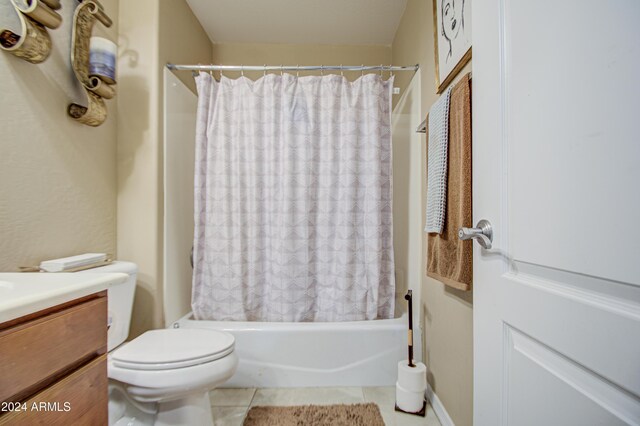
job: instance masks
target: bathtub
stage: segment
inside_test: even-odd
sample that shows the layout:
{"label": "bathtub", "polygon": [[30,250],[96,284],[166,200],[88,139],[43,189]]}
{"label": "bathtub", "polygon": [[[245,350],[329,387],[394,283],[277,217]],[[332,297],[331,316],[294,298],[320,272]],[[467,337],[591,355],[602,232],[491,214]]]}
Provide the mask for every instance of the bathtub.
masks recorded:
{"label": "bathtub", "polygon": [[394,386],[397,376],[397,362],[406,358],[407,338],[407,317],[405,313],[401,318],[370,321],[301,323],[239,322],[196,320],[190,314],[171,324],[177,328],[203,328],[224,330],[233,334],[236,340],[235,349],[241,362],[236,373],[223,387],[278,387],[341,386]]}

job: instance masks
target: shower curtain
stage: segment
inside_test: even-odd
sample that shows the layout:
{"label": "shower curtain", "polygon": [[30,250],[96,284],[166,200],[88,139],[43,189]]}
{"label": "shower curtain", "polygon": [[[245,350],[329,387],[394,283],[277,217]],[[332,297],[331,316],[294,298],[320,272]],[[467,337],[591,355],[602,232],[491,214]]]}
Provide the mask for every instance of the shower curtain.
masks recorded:
{"label": "shower curtain", "polygon": [[203,73],[196,77],[198,93],[196,141],[194,263],[192,306],[195,319],[255,321],[342,321],[393,318],[395,291],[392,234],[392,159],[390,127],[392,79],[385,81],[377,74],[364,75],[352,83],[338,75],[296,77],[290,74],[264,76],[255,82],[247,78],[214,80],[209,74]]}

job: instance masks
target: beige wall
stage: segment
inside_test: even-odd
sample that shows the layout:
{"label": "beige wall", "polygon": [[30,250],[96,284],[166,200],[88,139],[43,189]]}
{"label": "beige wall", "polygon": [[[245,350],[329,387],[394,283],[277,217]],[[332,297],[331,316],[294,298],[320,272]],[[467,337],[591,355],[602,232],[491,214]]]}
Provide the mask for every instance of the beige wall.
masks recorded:
{"label": "beige wall", "polygon": [[[5,52],[0,52],[0,92],[2,96],[2,113],[0,119],[0,271],[15,271],[20,265],[36,265],[42,260],[88,252],[116,253],[116,157],[117,101],[106,101],[109,112],[108,120],[101,127],[93,128],[79,123],[67,116],[67,107],[70,101],[86,104],[86,99],[70,68],[71,22],[76,1],[62,0],[63,25],[55,30],[50,30],[53,46],[52,54],[44,63],[37,65],[29,63]],[[118,0],[103,0],[107,13],[113,18],[114,24],[109,30],[96,25],[97,32],[115,41],[118,29]],[[0,24],[9,26],[18,21],[6,0],[0,7]]]}
{"label": "beige wall", "polygon": [[[423,346],[425,361],[428,367],[428,381],[457,426],[472,425],[473,403],[473,301],[472,292],[461,292],[425,276],[423,260],[422,271],[421,320],[424,333]],[[409,0],[392,46],[393,64],[404,64],[419,63],[421,84],[421,117],[425,117],[430,107],[437,99],[435,84],[435,76],[432,5],[431,0]],[[421,198],[421,206],[425,206],[426,182],[426,161],[422,160],[422,187],[411,196]],[[395,85],[402,88],[403,92],[409,85],[412,76],[404,73],[398,73]],[[458,76],[463,75],[471,69],[469,63]],[[426,158],[426,145],[422,143],[422,158]],[[426,254],[426,244],[423,243],[423,259]],[[423,213],[423,225],[425,220]]]}
{"label": "beige wall", "polygon": [[[121,91],[124,95],[119,97],[118,160],[118,239],[119,257],[137,263],[140,268],[132,321],[130,339],[149,329],[163,326],[162,274],[163,212],[162,168],[163,160],[163,89],[162,72],[166,62],[211,63],[211,43],[184,0],[138,0],[134,1],[120,0],[120,27],[121,53],[119,78]],[[179,77],[194,89],[191,74],[182,72]]]}
{"label": "beige wall", "polygon": [[117,234],[120,259],[135,262],[139,268],[130,337],[134,337],[145,330],[161,324],[161,317],[159,294],[160,282],[158,256],[160,243],[158,210],[160,205],[157,181],[159,174],[158,112],[160,99],[158,95],[158,45],[159,7],[155,0],[120,1],[120,3],[120,41],[119,85],[121,94],[118,98],[118,220]]}
{"label": "beige wall", "polygon": [[[212,62],[212,45],[206,33],[189,7],[185,0],[161,0],[160,5],[160,33],[159,58],[160,66],[158,70],[160,76],[166,63],[183,64],[208,64]],[[189,71],[180,71],[175,74],[195,93],[195,85],[193,77]]]}
{"label": "beige wall", "polygon": [[[365,46],[282,44],[244,44],[227,43],[227,44],[213,44],[213,59],[216,64],[231,65],[260,65],[264,64],[273,65],[328,65],[391,64],[391,47],[379,45]],[[361,76],[359,72],[345,72],[345,76],[351,79]],[[245,72],[246,76],[252,78],[260,77],[263,72]],[[240,74],[228,72],[229,77],[235,77]],[[308,73],[300,72],[300,76]]]}

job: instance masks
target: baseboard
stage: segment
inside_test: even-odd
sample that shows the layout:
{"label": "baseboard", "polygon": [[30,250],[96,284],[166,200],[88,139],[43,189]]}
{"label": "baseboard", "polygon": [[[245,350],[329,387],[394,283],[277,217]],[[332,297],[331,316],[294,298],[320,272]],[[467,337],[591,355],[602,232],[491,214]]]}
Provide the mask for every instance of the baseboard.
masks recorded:
{"label": "baseboard", "polygon": [[444,406],[429,384],[427,383],[426,396],[432,407],[442,426],[456,426],[446,410]]}

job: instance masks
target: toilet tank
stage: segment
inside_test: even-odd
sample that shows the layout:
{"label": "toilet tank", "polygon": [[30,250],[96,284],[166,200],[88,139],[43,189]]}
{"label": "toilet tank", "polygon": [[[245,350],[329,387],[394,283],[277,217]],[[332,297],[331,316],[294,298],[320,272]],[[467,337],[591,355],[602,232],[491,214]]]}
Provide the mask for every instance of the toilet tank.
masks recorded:
{"label": "toilet tank", "polygon": [[128,274],[129,278],[125,283],[112,286],[107,290],[108,294],[108,352],[114,349],[126,340],[129,334],[136,282],[138,267],[133,262],[116,261],[111,264],[79,272],[77,273],[104,273],[115,272]]}

